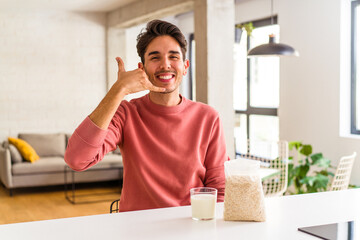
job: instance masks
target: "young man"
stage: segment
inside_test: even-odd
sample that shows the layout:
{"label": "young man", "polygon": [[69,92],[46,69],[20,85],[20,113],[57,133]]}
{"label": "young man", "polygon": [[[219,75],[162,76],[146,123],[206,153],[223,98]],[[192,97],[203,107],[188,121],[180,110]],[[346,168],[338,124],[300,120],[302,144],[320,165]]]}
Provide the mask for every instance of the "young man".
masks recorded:
{"label": "young man", "polygon": [[[179,29],[171,23],[155,20],[148,23],[145,32],[140,33],[137,39],[137,50],[142,62],[138,64],[138,69],[131,71],[125,71],[122,59],[118,57],[118,79],[95,110],[80,124],[70,139],[65,155],[65,160],[72,169],[79,171],[85,170],[100,161],[106,153],[115,149],[119,145],[123,159],[123,186],[120,202],[120,211],[127,211],[187,205],[191,204],[189,190],[194,187],[208,186],[218,188],[218,201],[223,201],[225,184],[224,171],[224,162],[228,160],[223,132],[218,113],[212,108],[207,105],[190,101],[179,94],[179,86],[189,67],[189,61],[185,60],[186,48],[186,42],[185,38]],[[143,90],[150,90],[149,94],[129,102],[122,99],[128,94],[138,92]]]}

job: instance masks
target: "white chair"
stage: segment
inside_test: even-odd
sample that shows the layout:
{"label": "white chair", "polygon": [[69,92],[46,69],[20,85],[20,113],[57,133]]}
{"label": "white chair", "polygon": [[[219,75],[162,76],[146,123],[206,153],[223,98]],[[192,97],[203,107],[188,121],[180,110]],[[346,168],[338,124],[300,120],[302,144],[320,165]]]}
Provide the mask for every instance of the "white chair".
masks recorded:
{"label": "white chair", "polygon": [[262,181],[263,185],[264,194],[266,197],[273,196],[280,196],[284,194],[287,190],[288,178],[288,156],[289,154],[287,141],[268,141],[248,140],[247,143],[246,149],[238,149],[241,151],[235,155],[239,156],[237,157],[248,159],[261,161],[261,166],[280,170],[281,173]]}
{"label": "white chair", "polygon": [[353,154],[349,156],[345,156],[341,158],[337,167],[330,189],[330,191],[334,191],[343,190],[347,189],[349,184],[351,173],[354,161],[356,156],[356,152],[353,153]]}

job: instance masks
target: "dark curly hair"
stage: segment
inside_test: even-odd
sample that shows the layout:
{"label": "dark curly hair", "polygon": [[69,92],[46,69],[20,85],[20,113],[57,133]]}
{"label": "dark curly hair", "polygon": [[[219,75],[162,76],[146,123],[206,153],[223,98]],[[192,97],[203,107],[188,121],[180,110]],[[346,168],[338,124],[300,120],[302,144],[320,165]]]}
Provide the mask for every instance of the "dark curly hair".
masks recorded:
{"label": "dark curly hair", "polygon": [[138,54],[141,59],[143,65],[145,61],[144,57],[147,47],[152,40],[157,37],[167,35],[172,37],[179,43],[183,57],[183,61],[185,59],[187,48],[187,42],[184,36],[178,27],[168,22],[160,20],[151,20],[147,25],[145,31],[142,31],[137,37],[137,46],[136,44]]}

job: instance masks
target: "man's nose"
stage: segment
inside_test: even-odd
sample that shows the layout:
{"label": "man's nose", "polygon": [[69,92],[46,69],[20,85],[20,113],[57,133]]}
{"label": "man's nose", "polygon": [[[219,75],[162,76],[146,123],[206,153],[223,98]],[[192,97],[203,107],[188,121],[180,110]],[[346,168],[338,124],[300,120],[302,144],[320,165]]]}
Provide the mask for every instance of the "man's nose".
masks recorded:
{"label": "man's nose", "polygon": [[171,64],[170,63],[169,59],[165,58],[163,58],[161,62],[161,68],[164,69],[170,69]]}

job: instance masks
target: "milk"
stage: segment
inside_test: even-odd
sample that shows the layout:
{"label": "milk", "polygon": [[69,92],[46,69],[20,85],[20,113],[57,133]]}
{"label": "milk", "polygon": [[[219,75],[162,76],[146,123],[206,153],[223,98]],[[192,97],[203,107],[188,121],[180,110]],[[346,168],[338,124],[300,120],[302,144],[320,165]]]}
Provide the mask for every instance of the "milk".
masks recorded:
{"label": "milk", "polygon": [[216,216],[215,215],[216,195],[212,194],[203,193],[197,194],[191,196],[192,217],[193,219],[200,220],[207,220],[212,219]]}

